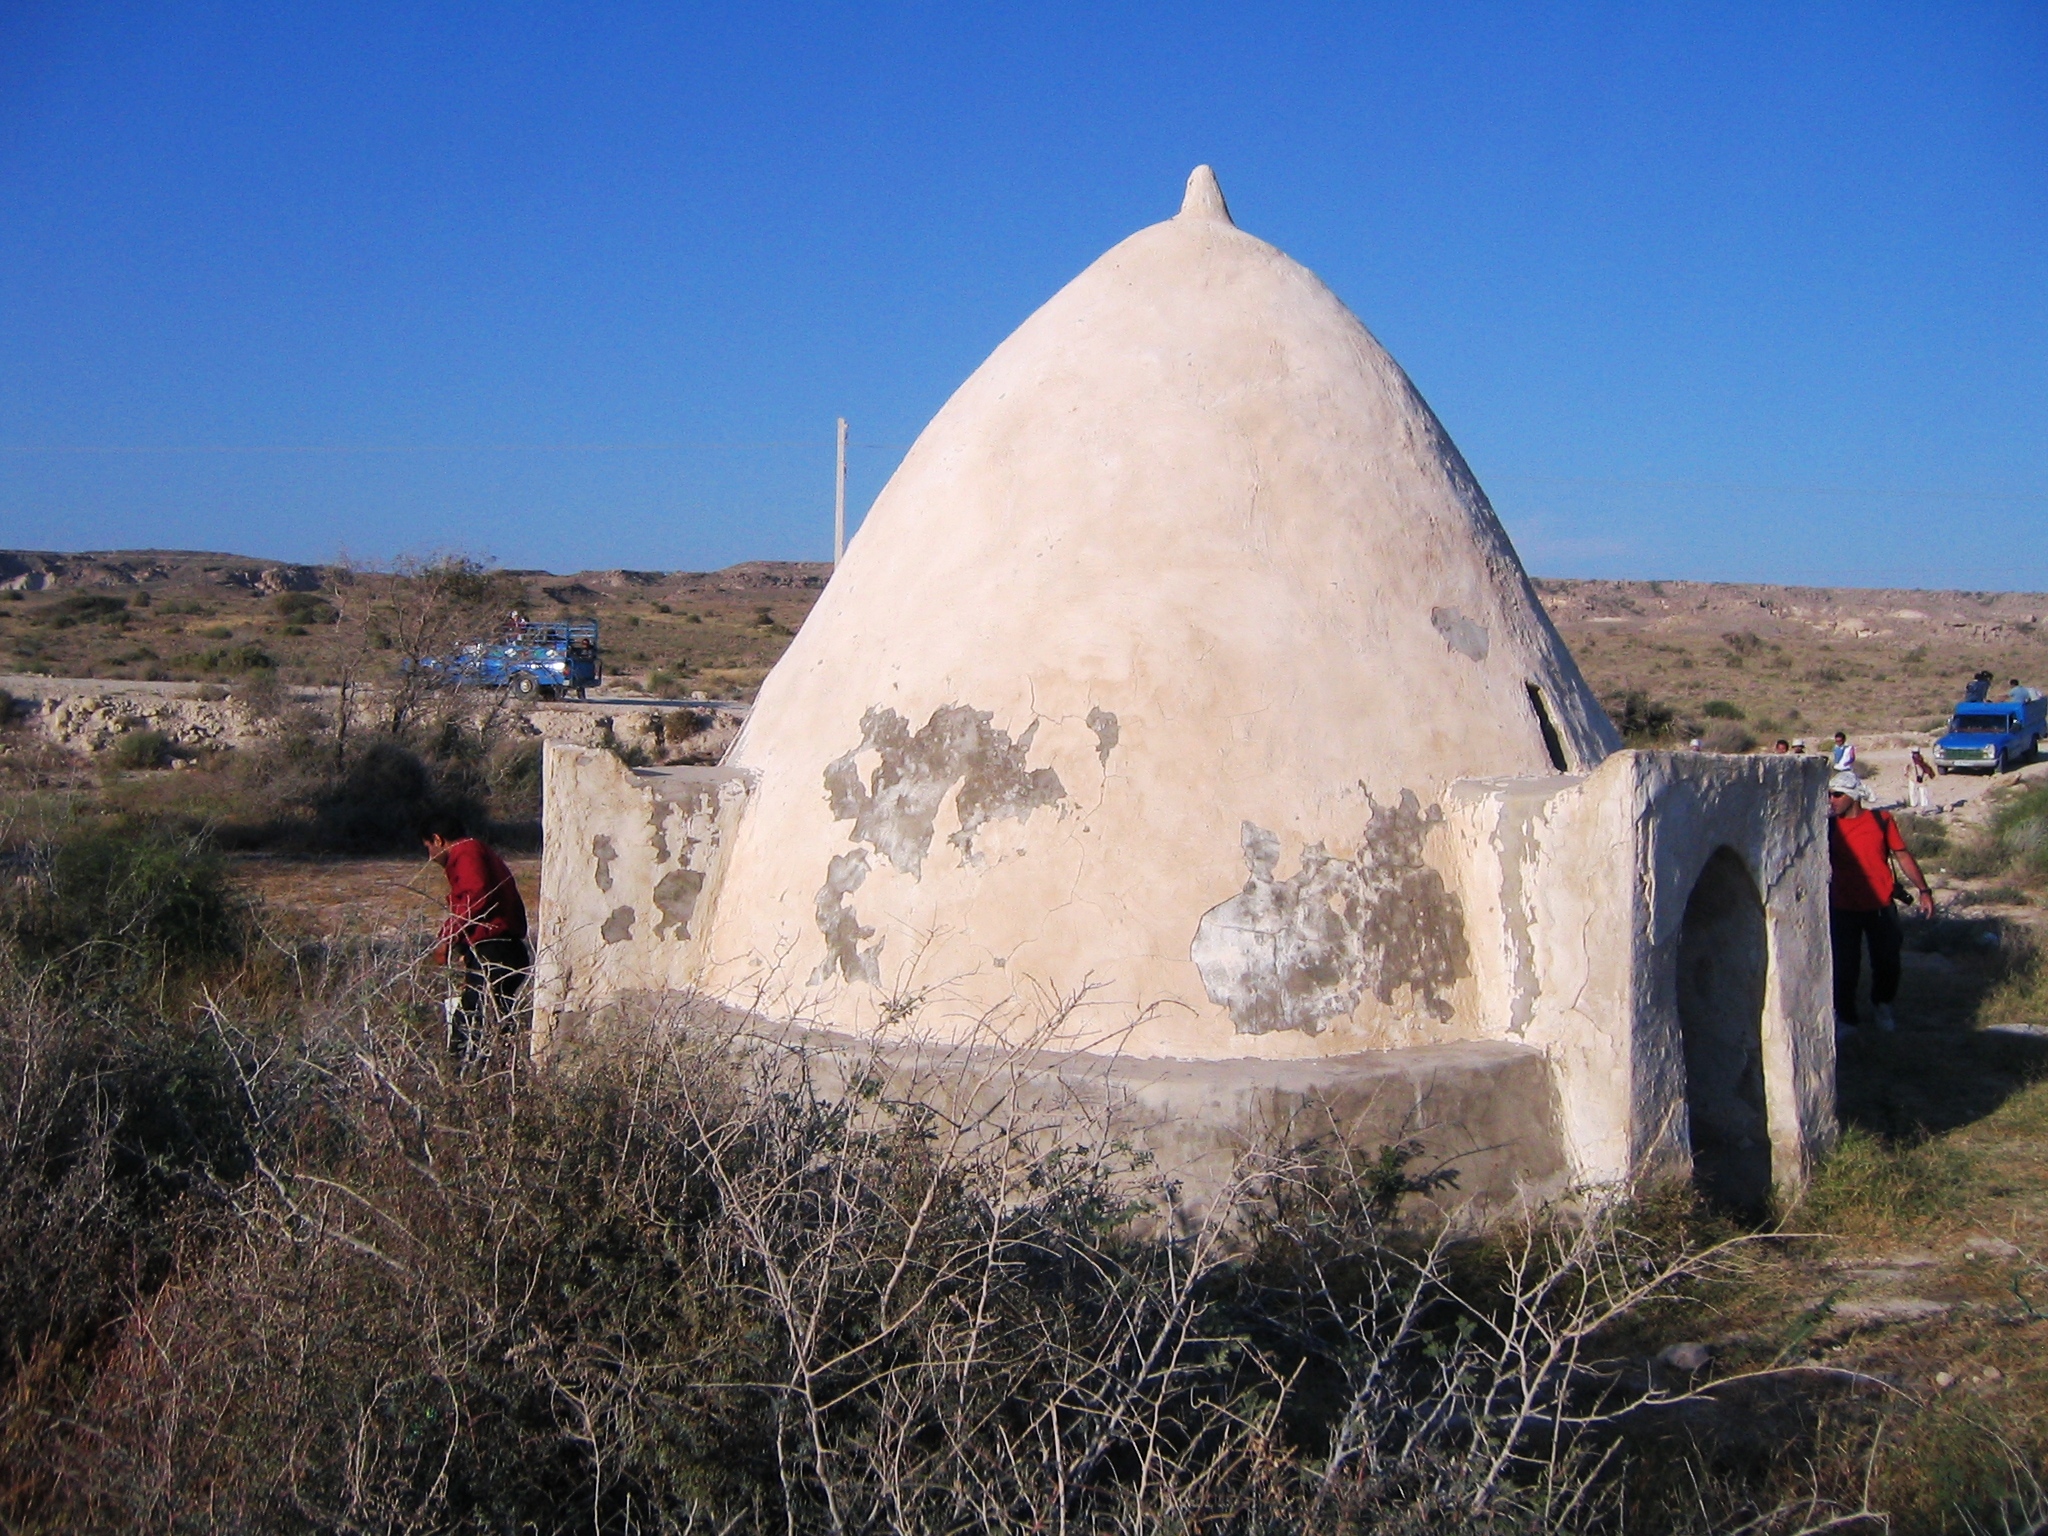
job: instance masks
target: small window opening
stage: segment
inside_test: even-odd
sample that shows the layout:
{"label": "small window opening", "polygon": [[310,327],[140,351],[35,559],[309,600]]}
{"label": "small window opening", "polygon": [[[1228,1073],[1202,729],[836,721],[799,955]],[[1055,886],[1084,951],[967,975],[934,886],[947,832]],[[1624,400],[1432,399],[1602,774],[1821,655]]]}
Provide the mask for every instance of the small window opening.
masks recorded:
{"label": "small window opening", "polygon": [[1562,739],[1550,715],[1540,687],[1532,682],[1526,685],[1529,699],[1538,723],[1545,748],[1554,769],[1561,774],[1570,771]]}

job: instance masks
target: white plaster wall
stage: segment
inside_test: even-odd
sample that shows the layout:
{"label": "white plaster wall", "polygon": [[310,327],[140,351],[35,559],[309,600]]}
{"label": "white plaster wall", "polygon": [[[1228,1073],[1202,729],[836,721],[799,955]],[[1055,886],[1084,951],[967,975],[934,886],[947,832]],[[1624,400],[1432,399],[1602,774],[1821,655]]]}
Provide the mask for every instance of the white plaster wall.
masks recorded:
{"label": "white plaster wall", "polygon": [[1454,786],[1449,828],[1464,874],[1460,890],[1483,943],[1475,948],[1475,983],[1500,1037],[1544,1049],[1557,1073],[1561,1129],[1579,1178],[1590,1183],[1619,1183],[1644,1173],[1683,1173],[1689,1165],[1685,1067],[1676,1002],[1676,957],[1687,903],[1706,863],[1724,846],[1740,858],[1762,902],[1769,957],[1761,1025],[1774,1180],[1796,1187],[1833,1136],[1833,1061],[1823,763],[1789,758],[1624,752],[1585,777],[1473,781]]}
{"label": "white plaster wall", "polygon": [[535,1051],[544,1052],[557,1015],[591,1009],[627,993],[689,989],[703,967],[706,921],[723,875],[733,827],[746,807],[748,782],[742,773],[702,768],[630,770],[613,753],[550,739],[543,748],[544,842],[535,962]]}
{"label": "white plaster wall", "polygon": [[[920,1028],[967,1032],[984,1016],[1042,1017],[1048,997],[1092,991],[1066,1021],[1067,1042],[1185,1058],[1308,1057],[1472,1037],[1490,1027],[1470,979],[1363,995],[1298,1027],[1244,1034],[1190,957],[1203,918],[1247,888],[1247,827],[1270,834],[1270,882],[1285,887],[1318,845],[1338,860],[1357,857],[1373,816],[1414,795],[1417,816],[1437,815],[1455,778],[1553,771],[1526,688],[1541,687],[1573,767],[1590,768],[1618,743],[1534,596],[1503,531],[1450,439],[1393,360],[1314,274],[1230,224],[1204,172],[1179,217],[1131,236],[1054,297],[976,371],[924,432],[880,498],[726,760],[759,777],[714,922],[706,982],[854,1032],[881,1028],[914,999]],[[826,787],[836,763],[839,782],[888,802],[868,836]],[[947,709],[985,713],[965,754],[940,739]],[[921,846],[913,808],[893,801],[922,782],[939,786]],[[890,771],[863,720],[911,737]],[[1448,871],[1441,827],[1427,832],[1425,862]],[[972,826],[976,772],[997,813]]]}

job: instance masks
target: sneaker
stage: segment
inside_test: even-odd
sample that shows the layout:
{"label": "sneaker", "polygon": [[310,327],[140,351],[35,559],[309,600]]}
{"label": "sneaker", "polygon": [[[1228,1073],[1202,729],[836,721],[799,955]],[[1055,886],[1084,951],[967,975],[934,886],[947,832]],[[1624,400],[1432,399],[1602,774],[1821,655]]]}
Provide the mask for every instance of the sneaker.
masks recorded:
{"label": "sneaker", "polygon": [[1896,1030],[1896,1022],[1892,1006],[1888,1004],[1877,1004],[1874,1009],[1874,1021],[1877,1029],[1883,1032],[1892,1032]]}

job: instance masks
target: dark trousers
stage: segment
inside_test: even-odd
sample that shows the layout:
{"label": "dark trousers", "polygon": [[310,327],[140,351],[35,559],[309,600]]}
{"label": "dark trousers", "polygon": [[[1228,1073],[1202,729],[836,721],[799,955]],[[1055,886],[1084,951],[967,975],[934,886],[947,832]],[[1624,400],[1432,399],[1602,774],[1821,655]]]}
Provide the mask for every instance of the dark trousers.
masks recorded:
{"label": "dark trousers", "polygon": [[456,1008],[450,1019],[450,1053],[465,1060],[489,1054],[495,1034],[512,1032],[516,1019],[516,1002],[531,969],[531,954],[523,938],[496,938],[477,941],[460,948],[464,977]]}
{"label": "dark trousers", "polygon": [[1863,945],[1868,941],[1872,973],[1871,998],[1874,1005],[1891,1004],[1898,992],[1901,970],[1902,932],[1896,908],[1891,903],[1876,911],[1852,911],[1831,907],[1830,916],[1836,1018],[1854,1024]]}

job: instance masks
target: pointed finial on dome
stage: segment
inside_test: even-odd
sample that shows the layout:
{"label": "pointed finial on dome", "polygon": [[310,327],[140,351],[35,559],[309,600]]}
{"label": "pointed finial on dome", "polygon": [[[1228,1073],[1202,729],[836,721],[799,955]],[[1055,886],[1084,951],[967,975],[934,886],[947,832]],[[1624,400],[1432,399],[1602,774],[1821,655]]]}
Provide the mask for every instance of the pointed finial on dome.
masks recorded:
{"label": "pointed finial on dome", "polygon": [[1182,207],[1178,216],[1185,218],[1220,220],[1224,223],[1234,225],[1218,181],[1211,167],[1205,164],[1196,167],[1189,177]]}

